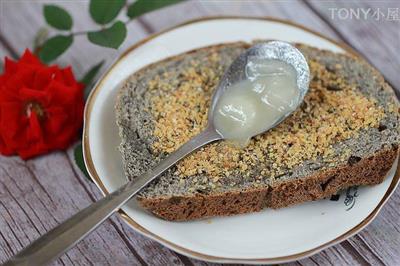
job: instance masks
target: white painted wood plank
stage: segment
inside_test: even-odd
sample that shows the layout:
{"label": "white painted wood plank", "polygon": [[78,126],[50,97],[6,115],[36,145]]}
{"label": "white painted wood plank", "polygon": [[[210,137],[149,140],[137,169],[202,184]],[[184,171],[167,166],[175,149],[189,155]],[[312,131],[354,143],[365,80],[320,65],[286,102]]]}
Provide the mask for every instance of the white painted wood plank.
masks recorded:
{"label": "white painted wood plank", "polygon": [[[137,253],[141,256],[144,261],[150,265],[182,265],[182,263],[177,255],[172,251],[158,243],[148,238],[141,235],[133,230],[119,217],[116,215],[111,218],[113,225],[120,233],[123,237],[125,242],[134,247]],[[86,177],[76,165],[72,165],[74,172],[75,170],[76,175],[80,182],[90,194],[93,199],[98,199],[102,198],[102,194],[95,184]],[[73,152],[73,148],[70,148],[67,152],[70,161],[73,162],[74,158]]]}
{"label": "white painted wood plank", "polygon": [[322,24],[319,18],[305,5],[303,1],[293,0],[295,1],[189,1],[181,3],[177,5],[152,12],[143,16],[142,19],[153,31],[159,31],[173,26],[188,20],[200,18],[207,16],[245,16],[272,17],[289,20],[303,25],[317,31],[322,32],[326,35],[333,38],[337,38],[334,31]]}
{"label": "white painted wood plank", "polygon": [[[17,157],[8,157],[0,156],[0,228],[2,228],[0,236],[0,263],[5,260],[55,226],[92,202],[94,196],[87,193],[89,187],[94,190],[96,195],[100,198],[100,191],[85,177],[76,177],[74,171],[80,169],[74,169],[68,156],[60,151],[25,162]],[[90,265],[94,264],[109,265],[121,265],[146,263],[150,265],[184,265],[175,253],[155,242],[134,232],[115,215],[63,256],[56,262],[65,265]],[[69,155],[72,156],[72,148]]]}
{"label": "white painted wood plank", "polygon": [[[27,48],[32,48],[32,43],[35,35],[38,29],[43,26],[47,26],[42,14],[43,4],[48,3],[56,4],[62,6],[70,13],[74,20],[73,31],[76,32],[90,30],[98,30],[99,26],[94,23],[91,19],[88,10],[88,1],[2,1],[0,21],[1,29],[3,36],[19,55]],[[81,77],[90,67],[104,59],[110,64],[117,56],[129,46],[146,36],[147,32],[143,28],[137,21],[133,21],[128,24],[128,34],[126,39],[122,46],[117,50],[109,48],[100,47],[91,43],[87,40],[86,35],[75,36],[73,45],[62,55],[55,62],[61,65],[72,65],[76,76]],[[126,20],[126,16],[121,12],[120,19]],[[50,36],[54,35],[56,31],[50,28]],[[104,65],[103,69],[107,68]]]}
{"label": "white painted wood plank", "polygon": [[400,223],[399,225],[400,217],[399,211],[400,201],[400,189],[398,188],[378,216],[366,229],[362,231],[356,236],[350,239],[349,240],[350,244],[364,256],[369,261],[377,260],[386,265],[397,265],[400,261],[400,256],[398,248],[400,247]]}
{"label": "white painted wood plank", "polygon": [[[56,152],[49,155],[42,156],[25,162],[17,157],[8,157],[0,156],[0,225],[1,229],[0,244],[0,262],[5,260],[65,219],[92,202],[90,198],[74,175],[67,157],[64,152]],[[70,265],[75,264],[83,265],[116,263],[120,265],[130,263],[141,263],[138,259],[121,239],[119,234],[110,222],[106,220],[104,224],[59,259],[58,263]]]}
{"label": "white painted wood plank", "polygon": [[[328,23],[332,24],[345,39],[349,43],[359,51],[375,66],[384,74],[388,81],[400,90],[400,75],[398,74],[400,70],[399,61],[400,63],[400,55],[398,51],[400,46],[400,1],[347,1],[341,0],[336,2],[326,1],[310,1],[310,5],[316,9]],[[390,10],[397,11],[397,20],[388,20],[388,13]],[[359,19],[356,16],[350,17],[350,12],[356,13],[360,13]],[[362,12],[369,12],[365,18]]]}

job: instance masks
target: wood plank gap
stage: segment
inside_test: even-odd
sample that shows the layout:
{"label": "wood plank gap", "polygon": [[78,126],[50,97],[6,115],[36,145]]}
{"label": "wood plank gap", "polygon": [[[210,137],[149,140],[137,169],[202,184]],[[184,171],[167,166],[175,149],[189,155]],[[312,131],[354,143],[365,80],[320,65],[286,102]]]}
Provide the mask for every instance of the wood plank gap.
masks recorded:
{"label": "wood plank gap", "polygon": [[[375,259],[381,263],[381,265],[386,265],[386,264],[379,256],[368,244],[359,234],[358,234],[354,236],[354,238],[358,238],[360,241],[364,243],[365,247],[371,254],[372,255],[373,255]],[[355,249],[351,243],[349,242],[350,245]]]}
{"label": "wood plank gap", "polygon": [[176,252],[171,250],[171,252],[173,252],[182,262],[185,266],[194,266],[194,265],[187,256],[185,256]]}
{"label": "wood plank gap", "polygon": [[142,265],[147,266],[149,265],[144,261],[144,260],[138,253],[135,248],[131,245],[129,241],[126,237],[126,235],[122,232],[120,230],[115,223],[115,222],[110,219],[110,224],[114,227],[116,231],[121,238],[122,240],[128,248],[134,255]]}
{"label": "wood plank gap", "polygon": [[[73,246],[68,250],[67,251],[65,254],[68,256],[68,254],[67,254],[70,249],[74,248],[78,250],[88,263],[89,265],[93,265],[94,266],[94,263],[87,257],[86,253],[81,250],[79,246],[80,245],[76,245],[74,246]],[[102,253],[103,257],[106,257],[103,255]]]}
{"label": "wood plank gap", "polygon": [[63,153],[67,160],[69,164],[70,168],[72,171],[75,177],[83,188],[88,195],[90,199],[94,202],[97,200],[88,189],[86,184],[82,181],[79,175],[76,171],[73,163],[69,157],[66,150]]}
{"label": "wood plank gap", "polygon": [[[35,216],[41,224],[45,230],[45,234],[46,233],[64,221],[58,221],[55,216],[51,215],[48,217],[50,217],[54,220],[55,224],[54,226],[50,228],[46,228],[43,224],[38,216],[32,207],[29,203],[29,201],[28,200],[27,204],[32,210]],[[93,265],[93,264],[83,251],[79,248],[79,245],[76,245],[75,247],[86,260],[88,262]],[[69,250],[63,254],[68,258],[71,263],[73,263],[74,262],[68,254]],[[52,213],[51,212],[47,207],[41,200],[40,202],[44,208],[45,209],[50,213]],[[59,259],[61,262],[62,257],[60,257]],[[40,199],[39,195],[35,195],[39,198]],[[39,238],[41,235],[39,231],[39,233]],[[30,220],[29,216],[28,219]]]}
{"label": "wood plank gap", "polygon": [[135,21],[139,22],[139,23],[143,28],[146,32],[150,34],[155,32],[155,29],[141,17],[140,17]]}
{"label": "wood plank gap", "polygon": [[[7,218],[1,213],[0,215],[3,217],[5,222],[10,229],[11,232],[14,237],[17,241],[20,246],[20,249],[24,248],[25,245],[24,245],[15,233],[13,229],[17,227],[16,226],[11,226]],[[1,201],[0,204],[4,209],[6,213],[7,213],[10,218],[11,216],[11,221],[12,221],[14,225],[16,225],[16,223],[13,218],[13,217],[6,207]],[[26,238],[29,242],[29,238],[26,234],[24,230],[20,230],[23,231]],[[19,226],[18,229],[20,229]]]}
{"label": "wood plank gap", "polygon": [[[47,194],[52,203],[55,204],[52,200],[52,199],[47,193],[46,189],[43,187],[34,173],[29,167],[28,165],[24,164],[20,164],[20,165],[25,167],[25,168],[36,182],[40,184],[39,185],[43,191]],[[18,202],[13,196],[6,186],[5,188],[7,191],[18,205],[27,217],[30,222],[31,222],[38,233],[38,238],[42,235],[31,219],[25,211],[25,210]],[[27,201],[27,205],[33,212],[33,213],[39,221],[42,226],[46,232],[52,229],[52,228],[48,229],[45,227],[32,207],[29,203],[29,201]],[[78,247],[76,247],[87,261],[93,265],[93,264],[82,250]],[[50,213],[52,212],[48,209],[46,204],[40,200],[40,195],[35,195],[38,197],[39,201],[46,210]],[[67,251],[65,254],[65,258],[67,258],[72,264],[73,262]],[[56,226],[61,222],[57,220],[55,216],[51,215],[51,216],[55,222]],[[9,173],[3,167],[3,171],[5,171],[9,176]],[[65,264],[60,257],[59,262],[60,260],[64,266]],[[22,192],[22,189],[15,183],[15,184]],[[27,237],[30,242],[32,242],[28,237]],[[78,208],[76,205],[74,206]],[[34,188],[33,191],[35,192]]]}
{"label": "wood plank gap", "polygon": [[[63,259],[61,258],[57,261],[60,262],[63,266],[67,266],[66,265]],[[68,259],[70,259],[69,256]],[[66,257],[67,257],[67,256],[66,255]]]}
{"label": "wood plank gap", "polygon": [[[134,247],[132,246],[124,233],[120,231],[118,227],[112,219],[108,219],[110,223],[114,228],[124,243],[127,247],[138,260],[142,265],[147,265],[147,264],[144,260],[138,253]],[[78,181],[84,189],[85,191],[88,195],[90,199],[94,202],[96,201],[96,198],[92,195],[88,189],[86,184],[82,181],[75,169],[71,160],[66,151],[65,150],[64,155],[66,157],[71,169],[75,176]]]}
{"label": "wood plank gap", "polygon": [[[39,236],[40,236],[40,232],[29,216],[24,209],[20,204],[13,194],[3,182],[3,187],[15,202],[22,211],[27,217],[30,222],[36,230],[37,231]],[[7,213],[11,218],[15,225],[16,224],[11,214],[4,204],[5,203],[0,202],[0,205],[4,208]],[[1,167],[1,168],[10,179],[11,179],[11,177],[7,170],[3,167]],[[25,231],[26,230],[20,230],[23,231],[26,238],[27,238],[28,242],[31,242],[30,238],[28,236]],[[23,249],[25,246],[19,241],[18,237],[17,239]],[[8,226],[10,226],[6,218],[3,216]],[[15,233],[12,230],[13,235],[16,237]]]}
{"label": "wood plank gap", "polygon": [[73,264],[73,260],[71,258],[68,253],[64,253],[62,256],[63,258],[60,257],[58,260],[59,261],[64,265],[66,265],[64,261],[64,257],[65,258],[67,258],[71,264],[71,265]]}
{"label": "wood plank gap", "polygon": [[[128,237],[125,232],[122,231],[118,226],[113,219],[109,219],[110,224],[114,227],[117,233],[130,251],[131,251],[143,265],[148,265],[145,261],[139,254],[136,250],[136,249],[130,242]],[[65,157],[66,156],[72,170],[79,183],[80,183],[90,198],[94,201],[96,201],[96,199],[92,194],[92,193],[87,187],[87,186],[78,173],[77,173],[72,161],[66,150],[64,153]],[[194,264],[190,262],[190,260],[185,256],[175,253],[171,250],[171,255],[177,254],[176,255],[177,259],[179,260],[185,265],[193,266]],[[120,217],[116,216],[115,215],[116,219],[120,219]]]}
{"label": "wood plank gap", "polygon": [[355,50],[356,50],[350,43],[345,40],[347,40],[345,36],[333,25],[330,21],[317,10],[316,10],[312,4],[311,4],[306,0],[301,0],[310,10],[330,28],[331,28],[333,32],[337,35],[342,42],[344,42],[350,46]]}
{"label": "wood plank gap", "polygon": [[[41,236],[40,232],[25,210],[20,204],[18,201],[9,190],[5,184],[3,184],[4,188],[21,209],[38,233],[39,238]],[[27,204],[41,224],[44,229],[47,230],[33,209],[31,205],[30,206],[27,201]],[[16,236],[13,230],[11,230],[12,233],[18,242],[21,246],[21,250],[25,248],[26,246],[22,244],[22,242]],[[36,177],[32,171],[24,164],[20,164],[18,165],[23,165],[36,180],[38,183],[38,181]],[[5,205],[1,202],[0,203],[0,204],[6,211],[10,217],[12,217]],[[10,179],[11,177],[7,170],[6,169],[2,167],[2,170],[7,174]],[[24,230],[20,230],[24,232],[24,234],[29,242],[32,242],[26,234]],[[71,263],[73,262],[71,258],[70,258],[68,254],[65,254],[67,258]],[[65,264],[62,259],[58,259],[64,266]],[[5,220],[6,222],[9,227],[12,228],[8,222],[6,218]],[[53,215],[52,217],[57,224],[58,222]],[[16,182],[15,184],[21,191],[24,191],[18,186]],[[49,211],[43,202],[40,201],[47,210]],[[47,193],[44,189],[43,187],[41,188]],[[8,242],[6,242],[8,246],[9,246]],[[3,218],[5,218],[4,215]]]}
{"label": "wood plank gap", "polygon": [[367,265],[369,264],[368,260],[353,247],[351,243],[346,240],[341,243],[341,245],[359,262],[363,265]]}
{"label": "wood plank gap", "polygon": [[[38,233],[39,238],[41,234],[39,230],[24,209],[13,195],[9,189],[3,184],[4,188],[8,193],[21,209]],[[31,209],[36,218],[37,218],[44,229],[47,230],[31,205],[27,202],[27,206]],[[18,242],[21,246],[21,250],[25,248],[26,246],[22,244],[22,242],[16,237],[15,232],[11,230],[12,233]],[[11,218],[11,214],[6,207],[1,201],[0,204],[6,211]],[[23,231],[25,236],[28,240],[30,242],[31,242],[29,238],[26,234],[24,230],[20,230]],[[62,259],[59,259],[59,263],[60,261],[62,265],[66,265]],[[67,259],[72,263],[72,261],[70,257],[66,254]],[[9,223],[8,223],[6,218],[3,216],[8,226],[11,228]],[[10,177],[8,172],[3,168],[2,168],[5,173]],[[15,182],[15,184],[18,188],[18,189],[22,191],[22,190]],[[52,217],[56,222],[57,224],[57,220],[52,216]],[[6,240],[7,246],[9,246],[9,244]],[[45,208],[45,204],[41,202]],[[10,257],[13,255],[12,253]],[[9,250],[13,251],[12,249]],[[23,165],[25,164],[20,164]]]}
{"label": "wood plank gap", "polygon": [[[0,215],[4,220],[7,225],[10,229],[10,231],[13,236],[16,240],[20,247],[18,248],[23,248],[24,246],[20,239],[17,236],[13,230],[12,230],[14,227],[10,225],[9,221],[8,220],[3,214],[4,213],[0,212]],[[15,222],[12,218],[12,217],[9,212],[5,205],[1,202],[0,201],[0,206],[4,209],[11,218],[10,220],[15,224]],[[7,241],[6,243],[9,245],[9,244]],[[10,250],[13,251],[13,249]]]}
{"label": "wood plank gap", "polygon": [[[38,201],[47,212],[52,213],[47,207],[47,205],[41,200],[40,195],[37,194],[35,190],[33,190],[33,192],[38,199]],[[51,217],[54,221],[56,225],[60,223],[60,221],[58,221],[54,215],[50,215]],[[30,205],[29,201],[27,201],[27,205],[33,210],[34,208]],[[34,213],[37,219],[42,223],[35,211]],[[44,226],[45,230],[50,230],[54,227],[48,229],[45,227]],[[16,183],[15,185],[20,189],[21,189]]]}
{"label": "wood plank gap", "polygon": [[[40,231],[32,220],[31,218],[26,211],[19,202],[9,190],[6,186],[4,187],[7,192],[8,192],[11,197],[15,202],[27,218],[28,220],[32,225],[32,226],[37,232],[39,236],[41,235]],[[40,220],[39,221],[42,226],[46,231],[46,229]],[[31,208],[32,212],[34,212],[32,208],[29,206],[30,210]],[[34,213],[36,217],[38,216]]]}
{"label": "wood plank gap", "polygon": [[353,247],[349,241],[346,240],[339,244],[344,248],[352,255],[354,259],[360,263],[360,265],[367,265],[369,264],[368,260],[364,258],[364,256]]}
{"label": "wood plank gap", "polygon": [[[364,59],[376,69],[378,69],[368,58],[364,53],[360,51],[352,45],[350,41],[337,29],[333,23],[332,23],[323,15],[311,4],[306,0],[301,0],[304,4],[320,18],[327,26],[331,28],[341,41],[349,46],[363,56]],[[384,74],[379,71],[384,78],[386,83],[388,83],[393,89],[398,99],[400,100],[400,90],[396,87],[386,78]]]}
{"label": "wood plank gap", "polygon": [[[8,256],[6,257],[10,257],[14,254],[12,254],[13,249],[12,248],[5,237],[2,233],[0,229],[0,235],[2,239],[3,239],[5,244],[9,250],[11,252],[4,251],[4,253]],[[0,261],[1,263],[1,259]]]}
{"label": "wood plank gap", "polygon": [[[34,209],[30,204],[28,200],[26,203],[27,205],[32,211],[34,215],[38,220],[40,224],[41,224],[44,229],[45,233],[46,232],[52,229],[53,228],[46,228],[38,215],[34,210]],[[58,223],[58,221],[53,217],[55,216],[51,216],[55,222],[57,225]],[[42,201],[41,203],[43,206],[44,208],[44,204]],[[39,234],[40,236],[40,231]],[[30,218],[29,219],[30,221]]]}
{"label": "wood plank gap", "polygon": [[0,42],[3,46],[9,53],[12,57],[14,59],[15,59],[19,58],[17,51],[13,48],[6,38],[0,33]]}
{"label": "wood plank gap", "polygon": [[43,191],[51,202],[55,205],[57,204],[55,203],[50,195],[45,188],[41,183],[39,179],[37,178],[35,174],[31,169],[28,164],[28,163],[24,164],[21,164],[29,173],[32,177],[38,184]]}
{"label": "wood plank gap", "polygon": [[309,258],[315,265],[319,265],[317,261],[311,256]]}

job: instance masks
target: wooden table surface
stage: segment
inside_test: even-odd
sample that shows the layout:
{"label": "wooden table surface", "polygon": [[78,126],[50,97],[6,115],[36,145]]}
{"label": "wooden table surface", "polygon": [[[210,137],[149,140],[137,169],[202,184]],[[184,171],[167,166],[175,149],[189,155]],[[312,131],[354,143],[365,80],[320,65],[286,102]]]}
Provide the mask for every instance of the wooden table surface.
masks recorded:
{"label": "wooden table surface", "polygon": [[[360,52],[376,67],[383,73],[387,81],[394,87],[400,88],[400,17],[388,16],[388,12],[400,16],[400,1],[362,1],[356,2],[344,1],[242,1],[189,1],[147,14],[129,24],[127,40],[119,50],[100,48],[89,43],[84,36],[76,38],[72,48],[56,62],[62,65],[72,64],[75,75],[79,77],[88,69],[103,58],[107,60],[104,70],[111,61],[127,47],[153,33],[194,18],[219,15],[268,16],[294,21],[339,41],[345,42]],[[17,157],[8,157],[0,156],[0,264],[44,233],[79,210],[101,197],[100,190],[73,165],[72,147],[68,150],[56,152],[25,161]],[[128,227],[118,216],[114,215],[95,231],[55,262],[56,265],[214,265],[180,255],[147,238],[140,235]],[[341,243],[310,257],[290,264],[295,265],[400,265],[400,189],[397,189],[375,220],[360,233]],[[9,56],[14,57],[21,54],[26,47],[31,47],[33,37],[38,29],[45,24],[42,14],[42,3],[51,2],[65,7],[74,16],[74,29],[78,31],[97,28],[88,15],[88,1],[54,1],[0,0],[0,57]],[[366,12],[370,12],[367,18],[346,17],[346,11],[357,11],[360,7]]]}

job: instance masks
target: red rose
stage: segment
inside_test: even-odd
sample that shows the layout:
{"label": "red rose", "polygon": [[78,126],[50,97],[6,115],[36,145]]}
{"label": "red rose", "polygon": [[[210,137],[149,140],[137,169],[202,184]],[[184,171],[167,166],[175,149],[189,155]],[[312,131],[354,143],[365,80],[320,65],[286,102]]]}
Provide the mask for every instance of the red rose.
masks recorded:
{"label": "red rose", "polygon": [[67,148],[71,142],[75,140],[82,125],[84,104],[83,95],[83,85],[76,81],[70,67],[61,69],[57,66],[46,66],[27,49],[24,54],[17,63],[5,57],[5,71],[0,77],[0,153],[4,155],[18,154],[25,159],[54,150]]}

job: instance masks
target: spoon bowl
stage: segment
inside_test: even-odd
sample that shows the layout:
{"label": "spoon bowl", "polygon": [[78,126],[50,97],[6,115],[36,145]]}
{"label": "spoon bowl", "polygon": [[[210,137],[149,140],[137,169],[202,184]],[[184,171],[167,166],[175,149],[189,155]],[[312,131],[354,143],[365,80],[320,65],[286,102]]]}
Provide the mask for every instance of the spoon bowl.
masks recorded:
{"label": "spoon bowl", "polygon": [[222,96],[231,89],[234,87],[232,85],[245,80],[253,79],[249,66],[258,64],[259,60],[276,60],[281,61],[293,67],[296,74],[296,83],[298,91],[297,98],[295,101],[295,105],[290,111],[286,112],[275,122],[258,128],[250,137],[260,134],[276,126],[288,117],[301,103],[308,90],[310,75],[309,67],[305,58],[299,50],[287,42],[279,41],[272,41],[255,44],[237,57],[226,71],[216,89],[213,95],[208,115],[208,124],[214,128],[224,138],[225,136],[219,132],[215,124],[215,119],[217,106]]}

